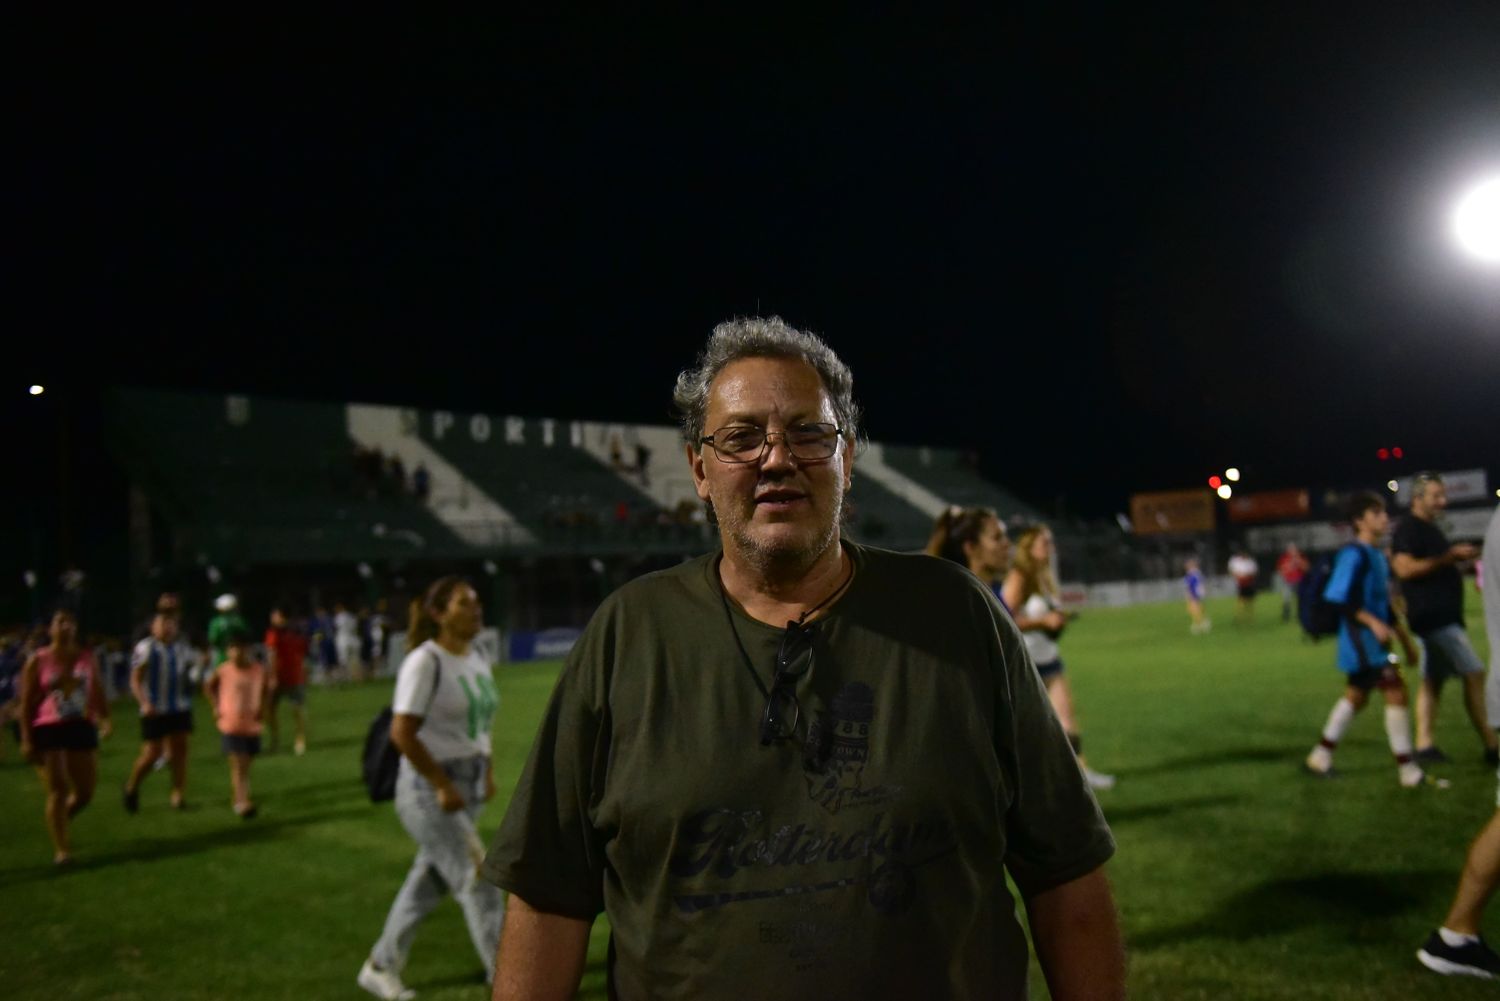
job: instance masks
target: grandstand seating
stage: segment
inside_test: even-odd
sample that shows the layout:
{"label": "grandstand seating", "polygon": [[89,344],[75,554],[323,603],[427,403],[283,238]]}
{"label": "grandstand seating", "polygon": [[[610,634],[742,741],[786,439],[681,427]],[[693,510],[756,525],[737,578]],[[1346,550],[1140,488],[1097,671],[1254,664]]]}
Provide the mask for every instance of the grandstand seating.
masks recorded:
{"label": "grandstand seating", "polygon": [[345,430],[343,405],[237,398],[177,392],[120,390],[107,399],[109,445],[156,506],[171,517],[192,550],[181,557],[219,562],[329,562],[379,558],[462,556],[468,548],[420,503],[398,491],[359,482],[353,459],[354,446]]}
{"label": "grandstand seating", "polygon": [[[153,505],[175,529],[175,560],[268,563],[469,558],[485,553],[580,554],[699,552],[715,544],[712,530],[683,516],[699,507],[689,480],[664,466],[677,434],[673,429],[450,415],[390,408],[143,390],[120,390],[108,399],[110,446]],[[1017,499],[977,475],[955,450],[873,445],[856,464],[849,536],[890,549],[919,549],[927,539],[935,512],[944,503],[987,504],[1007,516],[1029,512]],[[366,482],[355,467],[356,445],[406,457],[408,475],[420,456],[434,471],[434,489],[425,503],[386,480]],[[632,440],[651,441],[659,456],[647,488],[638,470],[614,467],[602,442],[621,429]]]}
{"label": "grandstand seating", "polygon": [[1040,519],[1038,512],[1011,493],[980,476],[960,449],[884,444],[881,450],[885,464],[916,481],[951,505],[991,507],[1008,520],[1036,521]]}

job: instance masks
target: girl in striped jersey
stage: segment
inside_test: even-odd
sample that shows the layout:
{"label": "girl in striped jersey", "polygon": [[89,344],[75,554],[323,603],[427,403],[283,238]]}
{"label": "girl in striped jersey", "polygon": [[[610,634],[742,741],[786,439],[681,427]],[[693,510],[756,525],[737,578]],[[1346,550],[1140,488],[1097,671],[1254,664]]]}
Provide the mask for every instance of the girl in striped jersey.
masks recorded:
{"label": "girl in striped jersey", "polygon": [[131,658],[131,690],[140,705],[142,746],[123,791],[124,806],[128,812],[135,813],[138,808],[138,791],[141,782],[165,750],[172,780],[171,805],[176,810],[184,806],[187,754],[187,739],[193,728],[191,672],[196,665],[197,654],[179,635],[179,621],[175,612],[158,612],[152,622],[151,634],[136,645]]}

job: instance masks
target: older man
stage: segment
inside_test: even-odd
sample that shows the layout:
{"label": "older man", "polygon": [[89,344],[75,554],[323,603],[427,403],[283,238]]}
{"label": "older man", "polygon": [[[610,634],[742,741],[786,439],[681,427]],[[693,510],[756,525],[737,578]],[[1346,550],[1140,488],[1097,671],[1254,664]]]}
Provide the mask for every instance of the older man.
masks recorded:
{"label": "older man", "polygon": [[1484,668],[1466,633],[1463,608],[1463,584],[1458,564],[1475,559],[1479,549],[1468,543],[1452,544],[1436,522],[1447,505],[1446,487],[1436,473],[1422,473],[1413,478],[1410,513],[1398,523],[1392,538],[1392,570],[1400,581],[1411,629],[1422,639],[1426,652],[1417,699],[1416,730],[1416,760],[1427,764],[1446,761],[1448,756],[1435,745],[1434,723],[1442,686],[1451,675],[1460,678],[1468,714],[1484,748],[1485,759],[1490,765],[1500,764],[1500,745],[1486,718],[1484,703]]}
{"label": "older man", "polygon": [[717,523],[722,551],[630,583],[605,601],[568,659],[483,874],[512,893],[495,983],[496,999],[569,998],[576,992],[592,922],[601,909],[611,919],[610,994],[622,998],[1026,998],[1027,949],[1005,881],[1007,870],[1023,895],[1039,957],[1054,998],[1115,998],[1123,995],[1123,953],[1103,865],[1115,847],[1013,624],[984,585],[948,561],[879,551],[840,540],[840,518],[853,471],[859,417],[848,369],[821,340],[772,318],[722,323],[676,389],[694,483]]}

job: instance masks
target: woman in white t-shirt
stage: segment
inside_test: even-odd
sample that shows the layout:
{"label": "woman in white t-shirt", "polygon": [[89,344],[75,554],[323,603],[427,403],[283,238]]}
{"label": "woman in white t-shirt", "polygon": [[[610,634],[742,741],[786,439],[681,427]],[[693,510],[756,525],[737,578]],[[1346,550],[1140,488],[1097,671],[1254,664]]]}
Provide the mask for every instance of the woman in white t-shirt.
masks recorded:
{"label": "woman in white t-shirt", "polygon": [[412,602],[408,634],[410,650],[399,670],[393,704],[392,741],[402,754],[395,793],[396,814],[418,845],[417,856],[388,914],[382,934],[358,976],[357,983],[372,994],[392,1001],[413,996],[399,980],[418,924],[450,889],[460,904],[474,945],[492,981],[505,901],[497,886],[477,877],[476,868],[485,851],[474,824],[485,802],[495,794],[491,763],[491,723],[499,701],[489,663],[473,651],[472,642],[482,626],[481,604],[473,587],[462,578],[451,576],[437,580],[420,600]]}
{"label": "woman in white t-shirt", "polygon": [[1072,696],[1057,642],[1070,617],[1060,609],[1060,592],[1052,566],[1054,543],[1051,531],[1045,524],[1038,524],[1023,532],[1017,541],[1012,566],[1002,587],[1002,599],[1020,630],[1027,649],[1044,683],[1053,707],[1073,747],[1088,783],[1095,789],[1110,789],[1115,783],[1114,776],[1094,771],[1088,767],[1081,751],[1081,737],[1074,710]]}

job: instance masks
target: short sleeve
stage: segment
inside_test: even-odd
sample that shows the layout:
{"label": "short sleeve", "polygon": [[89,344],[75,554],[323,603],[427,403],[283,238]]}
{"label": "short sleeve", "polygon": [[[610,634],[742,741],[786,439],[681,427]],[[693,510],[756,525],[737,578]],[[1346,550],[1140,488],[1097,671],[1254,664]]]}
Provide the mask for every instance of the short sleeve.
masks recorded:
{"label": "short sleeve", "polygon": [[569,655],[547,707],[529,757],[502,822],[480,871],[483,876],[539,910],[590,922],[603,908],[605,838],[593,823],[593,812],[603,791],[611,735],[605,683],[614,648],[607,610],[601,610]]}
{"label": "short sleeve", "polygon": [[1418,547],[1412,519],[1404,516],[1397,524],[1392,534],[1391,541],[1391,550],[1393,554],[1400,553],[1411,555],[1415,555]]}
{"label": "short sleeve", "polygon": [[136,668],[144,664],[149,660],[150,652],[150,640],[146,639],[137,643],[132,650],[130,657],[130,665],[132,669]]}
{"label": "short sleeve", "polygon": [[438,661],[437,655],[422,644],[407,654],[398,671],[392,709],[395,714],[425,716],[430,708],[434,687],[437,681]]}
{"label": "short sleeve", "polygon": [[1356,566],[1360,558],[1358,550],[1355,546],[1347,546],[1337,553],[1332,571],[1323,593],[1323,600],[1338,605],[1348,605]]}

